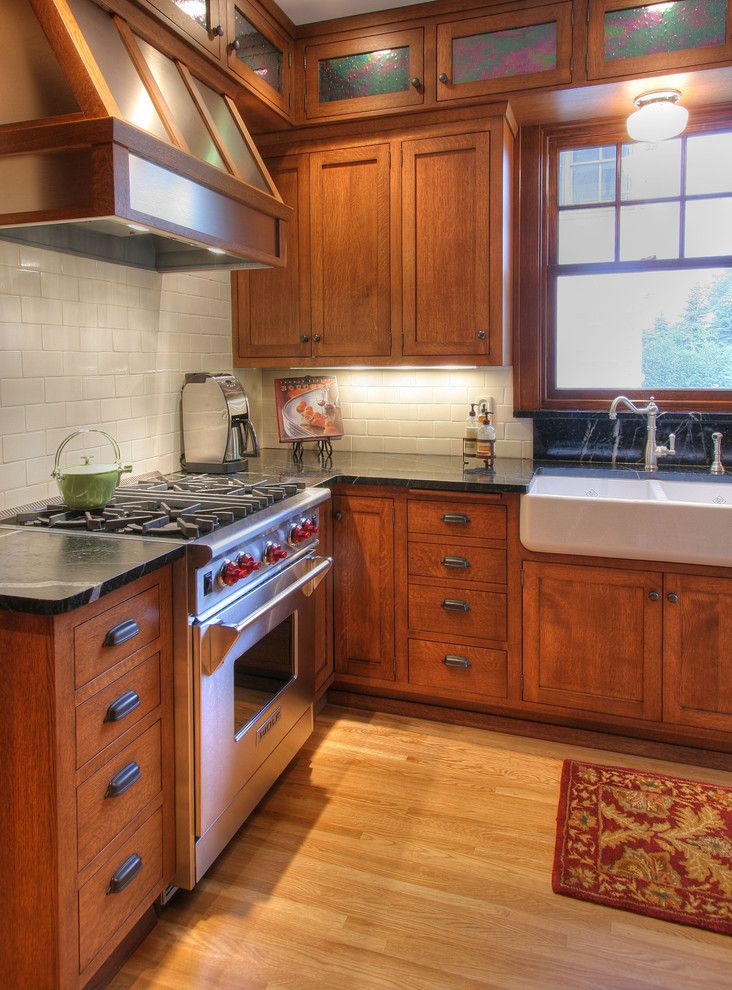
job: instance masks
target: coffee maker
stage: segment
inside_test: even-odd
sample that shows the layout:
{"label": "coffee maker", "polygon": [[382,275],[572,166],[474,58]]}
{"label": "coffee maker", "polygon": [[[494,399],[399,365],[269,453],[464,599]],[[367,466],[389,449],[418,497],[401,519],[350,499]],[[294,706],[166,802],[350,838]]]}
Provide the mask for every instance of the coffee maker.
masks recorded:
{"label": "coffee maker", "polygon": [[247,456],[259,456],[259,446],[250,415],[248,399],[241,384],[231,373],[192,373],[186,375],[182,391],[182,416],[183,450],[180,463],[184,471],[196,473],[233,473],[247,470]]}

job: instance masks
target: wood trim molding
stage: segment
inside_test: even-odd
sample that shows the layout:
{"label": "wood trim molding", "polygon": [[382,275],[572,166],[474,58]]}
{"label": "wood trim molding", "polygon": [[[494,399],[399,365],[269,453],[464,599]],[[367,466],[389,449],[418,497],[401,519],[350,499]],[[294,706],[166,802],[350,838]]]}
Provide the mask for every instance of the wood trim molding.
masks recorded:
{"label": "wood trim molding", "polygon": [[228,171],[235,177],[243,181],[240,173],[219,131],[207,106],[202,98],[188,67],[180,61],[176,61],[176,66],[187,89]]}

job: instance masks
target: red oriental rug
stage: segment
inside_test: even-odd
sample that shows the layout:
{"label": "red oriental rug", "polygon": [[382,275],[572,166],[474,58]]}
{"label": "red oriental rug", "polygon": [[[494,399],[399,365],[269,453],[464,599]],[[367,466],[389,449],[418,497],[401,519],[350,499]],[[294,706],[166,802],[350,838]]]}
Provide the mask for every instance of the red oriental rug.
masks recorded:
{"label": "red oriental rug", "polygon": [[726,934],[732,934],[732,787],[713,785],[652,773],[566,760],[563,765],[552,886],[556,893]]}

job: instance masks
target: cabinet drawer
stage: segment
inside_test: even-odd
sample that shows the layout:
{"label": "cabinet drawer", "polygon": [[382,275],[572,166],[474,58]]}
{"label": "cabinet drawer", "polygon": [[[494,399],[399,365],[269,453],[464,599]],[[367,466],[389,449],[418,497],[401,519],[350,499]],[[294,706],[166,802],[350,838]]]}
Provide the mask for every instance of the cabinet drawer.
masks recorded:
{"label": "cabinet drawer", "polygon": [[507,695],[507,656],[506,652],[440,642],[409,640],[409,684],[449,691],[457,698],[466,693],[506,700]]}
{"label": "cabinet drawer", "polygon": [[129,729],[160,704],[160,654],[158,652],[76,708],[76,766],[80,767]]}
{"label": "cabinet drawer", "polygon": [[411,541],[408,547],[408,567],[410,576],[415,576],[447,579],[451,578],[490,583],[505,584],[507,567],[505,550],[468,546],[457,543],[446,544],[419,543]]}
{"label": "cabinet drawer", "polygon": [[[152,903],[162,884],[162,813],[159,808],[130,838],[123,846],[115,851],[80,889],[78,895],[79,917],[79,968],[82,972],[113,934],[140,906]],[[110,885],[121,867],[133,856],[140,858],[140,866],[133,860],[132,877],[122,890],[111,892]]]}
{"label": "cabinet drawer", "polygon": [[507,598],[506,594],[445,586],[441,587],[430,587],[412,584],[409,589],[409,626],[413,629],[500,641],[505,641],[507,630]]}
{"label": "cabinet drawer", "polygon": [[151,642],[157,639],[160,633],[160,589],[157,585],[74,627],[74,639],[75,684],[78,688]]}
{"label": "cabinet drawer", "polygon": [[410,533],[421,533],[431,535],[444,535],[453,540],[466,536],[475,538],[496,539],[506,539],[506,508],[500,504],[460,503],[449,501],[414,501],[408,502],[408,529]]}
{"label": "cabinet drawer", "polygon": [[[161,722],[157,722],[77,788],[78,840],[78,866],[80,870],[117,835],[151,799],[161,792],[162,784],[161,761]],[[115,794],[109,793],[117,785],[122,793]]]}

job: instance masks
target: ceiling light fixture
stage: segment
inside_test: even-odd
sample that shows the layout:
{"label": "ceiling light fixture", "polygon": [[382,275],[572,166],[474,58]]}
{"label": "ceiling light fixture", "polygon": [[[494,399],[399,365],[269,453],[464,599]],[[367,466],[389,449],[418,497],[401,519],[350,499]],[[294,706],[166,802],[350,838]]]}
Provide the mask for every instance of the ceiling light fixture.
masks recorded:
{"label": "ceiling light fixture", "polygon": [[642,94],[635,98],[634,103],[638,109],[627,118],[627,130],[630,137],[636,141],[654,143],[669,139],[682,133],[688,123],[688,111],[679,104],[681,92],[674,89],[663,89]]}

